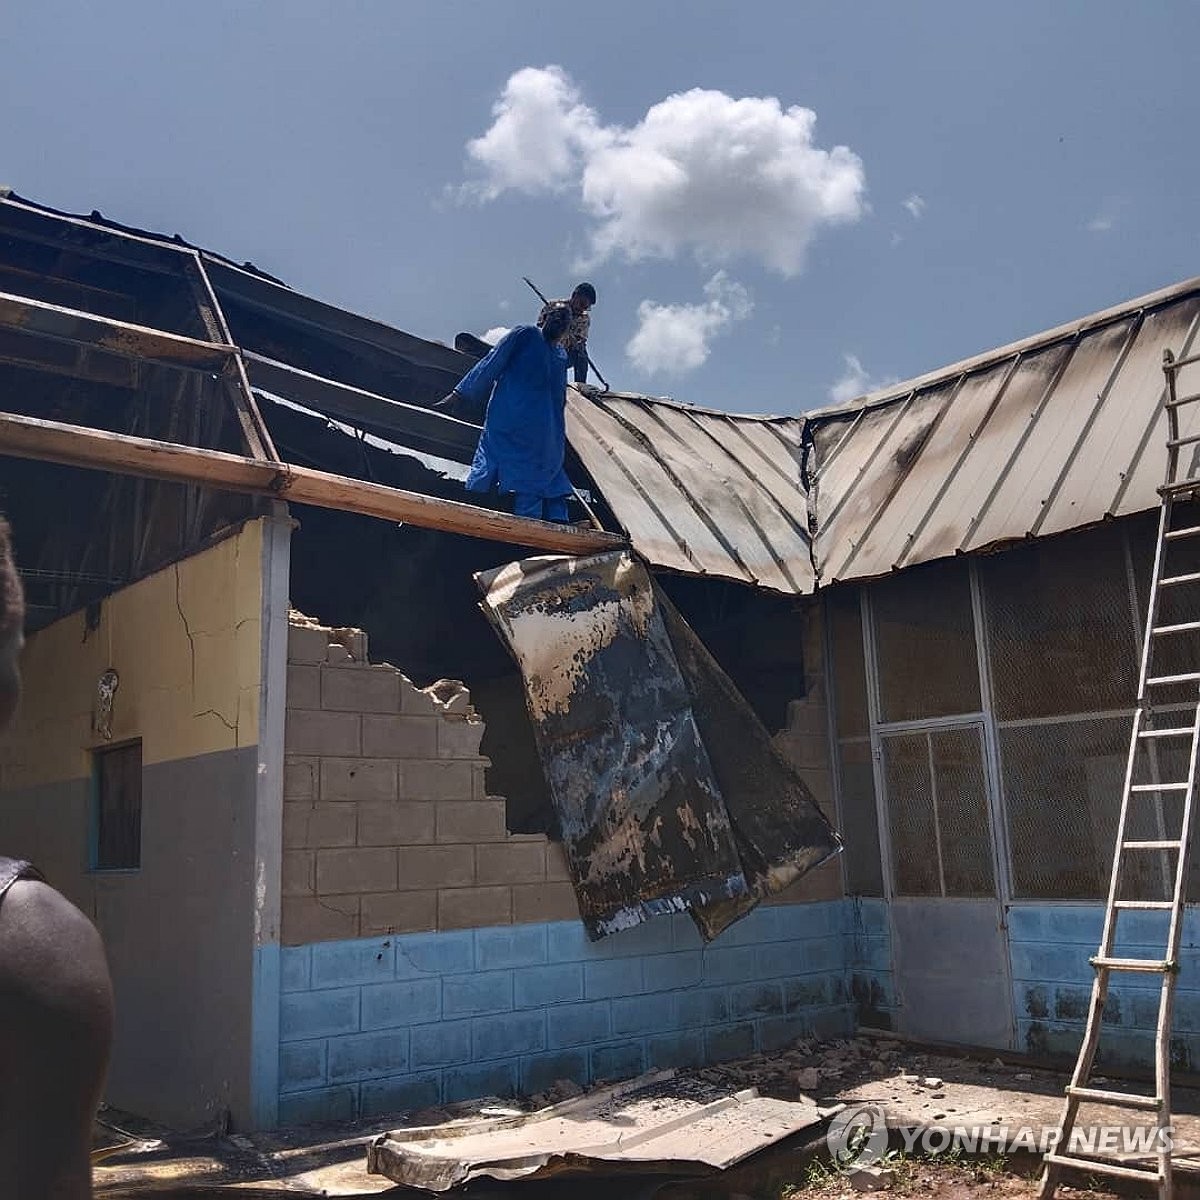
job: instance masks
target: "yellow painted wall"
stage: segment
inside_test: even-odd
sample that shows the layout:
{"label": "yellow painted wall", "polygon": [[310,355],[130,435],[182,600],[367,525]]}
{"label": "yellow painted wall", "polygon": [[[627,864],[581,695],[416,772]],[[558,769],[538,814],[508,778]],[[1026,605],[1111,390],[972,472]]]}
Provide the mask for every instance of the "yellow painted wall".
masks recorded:
{"label": "yellow painted wall", "polygon": [[0,791],[85,778],[91,773],[89,750],[108,744],[93,729],[98,680],[105,670],[113,667],[121,677],[113,708],[112,743],[140,736],[146,765],[257,744],[261,669],[262,522],[252,520],[235,535],[104,599],[98,629],[87,631],[83,612],[66,617],[29,638],[22,659],[24,694],[16,725],[0,743]]}

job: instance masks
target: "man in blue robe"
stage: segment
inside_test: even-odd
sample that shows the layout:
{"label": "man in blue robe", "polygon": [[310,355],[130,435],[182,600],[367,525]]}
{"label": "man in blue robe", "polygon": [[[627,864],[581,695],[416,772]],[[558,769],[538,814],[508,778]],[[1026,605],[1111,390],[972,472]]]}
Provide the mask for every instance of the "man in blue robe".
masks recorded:
{"label": "man in blue robe", "polygon": [[497,488],[500,493],[513,496],[513,512],[518,515],[559,522],[568,521],[567,498],[573,491],[563,467],[565,448],[565,395],[568,359],[560,344],[573,317],[569,305],[558,305],[547,316],[540,326],[519,326],[505,335],[486,357],[479,361],[437,407],[453,413],[469,405],[486,411],[483,430],[465,486],[469,491],[487,492]]}

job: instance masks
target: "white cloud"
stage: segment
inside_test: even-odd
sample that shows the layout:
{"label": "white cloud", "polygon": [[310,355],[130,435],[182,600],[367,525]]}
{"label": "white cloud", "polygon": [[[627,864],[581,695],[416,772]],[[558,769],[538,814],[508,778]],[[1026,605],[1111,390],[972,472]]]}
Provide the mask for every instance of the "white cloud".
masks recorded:
{"label": "white cloud", "polygon": [[1107,197],[1091,220],[1086,223],[1085,227],[1088,232],[1095,233],[1109,233],[1116,227],[1120,214],[1126,206],[1126,201],[1120,197]]}
{"label": "white cloud", "polygon": [[510,327],[502,326],[496,326],[489,329],[480,335],[480,339],[492,345],[497,344],[505,335],[511,331]]}
{"label": "white cloud", "polygon": [[528,194],[576,189],[580,207],[592,219],[590,263],[620,254],[628,259],[672,258],[691,250],[701,262],[719,264],[742,258],[755,259],[788,277],[800,271],[808,244],[823,226],[856,221],[865,213],[865,178],[861,159],[844,145],[825,150],[814,145],[815,112],[797,105],[784,109],[774,97],[732,97],[721,91],[698,89],[669,96],[651,107],[634,126],[604,125],[596,111],[583,103],[576,85],[560,67],[524,68],[511,77],[493,110],[494,122],[484,135],[468,144],[468,154],[482,174],[472,190],[486,200],[513,189]]}
{"label": "white cloud", "polygon": [[482,136],[467,142],[467,153],[481,171],[481,179],[467,188],[483,199],[491,201],[509,189],[528,194],[560,190],[578,179],[582,158],[600,137],[595,112],[581,102],[577,87],[560,67],[552,66],[544,68],[523,68],[512,75],[492,109],[493,123]]}
{"label": "white cloud", "polygon": [[923,197],[916,193],[911,193],[903,202],[903,206],[915,220],[919,220],[923,215],[927,205]]}
{"label": "white cloud", "polygon": [[843,373],[829,389],[829,400],[834,403],[844,403],[898,382],[897,376],[876,377],[870,375],[856,355],[843,354],[845,369]]}
{"label": "white cloud", "polygon": [[647,374],[680,374],[699,368],[708,358],[712,339],[727,330],[731,324],[746,319],[753,311],[753,303],[746,288],[732,279],[723,270],[718,272],[704,285],[705,303],[673,305],[643,299],[638,308],[639,328],[625,347],[627,357],[634,366]]}

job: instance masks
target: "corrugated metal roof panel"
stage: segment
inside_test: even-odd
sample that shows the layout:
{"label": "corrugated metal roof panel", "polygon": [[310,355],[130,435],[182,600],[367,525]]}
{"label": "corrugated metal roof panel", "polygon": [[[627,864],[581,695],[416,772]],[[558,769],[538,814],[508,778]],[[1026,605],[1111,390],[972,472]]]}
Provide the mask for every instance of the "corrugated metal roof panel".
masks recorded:
{"label": "corrugated metal roof panel", "polygon": [[857,562],[864,553],[869,557],[883,555],[887,563],[880,569],[888,570],[895,556],[895,547],[873,536],[879,521],[888,511],[947,409],[955,384],[951,384],[911,396],[899,406],[884,441],[879,443],[871,460],[871,467],[847,495],[847,501],[820,525],[818,536],[818,560],[823,575],[840,578],[852,570],[870,570]]}
{"label": "corrugated metal roof panel", "polygon": [[660,497],[673,487],[651,449],[635,438],[599,406],[578,399],[569,391],[566,418],[569,442],[587,468],[606,501],[613,507],[635,547],[651,562],[684,571],[704,573],[702,557],[715,551],[710,533],[689,510],[678,514],[673,522],[665,515]]}
{"label": "corrugated metal roof panel", "polygon": [[815,580],[810,557],[805,492],[800,479],[801,421],[784,418],[769,419],[721,413],[628,395],[607,393],[585,398],[571,388],[568,395],[567,424],[569,441],[638,551],[655,566],[745,582],[787,594],[806,594],[814,589]]}
{"label": "corrugated metal roof panel", "polygon": [[1010,465],[978,521],[959,545],[964,549],[975,549],[1007,539],[1032,535],[1066,459],[1080,439],[1081,434],[1120,366],[1135,330],[1134,320],[1122,321],[1081,339],[1062,371],[1029,420],[1003,403],[996,416],[1012,420],[1020,435],[1013,448]]}
{"label": "corrugated metal roof panel", "polygon": [[[811,505],[817,530],[815,556],[822,583],[881,575],[896,568],[1028,537],[1060,532],[1156,507],[1165,467],[1166,423],[1162,408],[1162,351],[1194,352],[1200,320],[1200,279],[1191,281],[888,390],[853,405],[810,416],[813,448]],[[1180,388],[1200,392],[1200,365],[1181,371]],[[1184,431],[1200,432],[1200,405],[1181,414]]]}
{"label": "corrugated metal roof panel", "polygon": [[[1135,432],[1141,436],[1131,455],[1132,466],[1128,468],[1123,491],[1117,496],[1114,507],[1117,515],[1136,512],[1147,507],[1143,499],[1163,482],[1166,457],[1167,422],[1165,412],[1159,407],[1138,427],[1130,427],[1131,439]],[[1187,329],[1182,331],[1177,327],[1170,347],[1178,357],[1200,351],[1200,295],[1181,306],[1180,316],[1188,319]],[[1192,364],[1177,373],[1178,395],[1200,393],[1200,364]],[[1184,435],[1200,433],[1200,405],[1191,405],[1180,410],[1180,428]],[[1200,463],[1193,461],[1190,468],[1193,473],[1200,473]]]}
{"label": "corrugated metal roof panel", "polygon": [[943,394],[938,422],[889,501],[880,511],[878,520],[869,538],[852,565],[856,572],[883,574],[897,566],[922,535],[931,513],[935,511],[941,497],[950,490],[964,461],[972,448],[974,435],[1000,397],[1001,390],[1013,367],[1011,360],[969,377],[960,384],[954,394]]}
{"label": "corrugated metal roof panel", "polygon": [[956,553],[985,514],[991,492],[1001,487],[1018,450],[1022,434],[1034,417],[1070,351],[1066,343],[1019,358],[1007,383],[996,381],[996,403],[985,408],[975,430],[960,429],[951,450],[961,450],[962,462],[949,486],[937,497],[929,512],[923,517],[920,533],[899,563],[904,566]]}
{"label": "corrugated metal roof panel", "polygon": [[[1191,298],[1171,307],[1147,314],[1105,401],[1063,472],[1036,533],[1049,534],[1070,530],[1079,524],[1078,513],[1102,509],[1114,513],[1137,474],[1137,463],[1148,454],[1154,471],[1138,487],[1138,509],[1156,502],[1165,462],[1166,418],[1161,405],[1166,386],[1161,364],[1164,346],[1177,350],[1188,342],[1189,331],[1200,311],[1200,298]],[[1180,416],[1186,420],[1198,414],[1184,410]]]}

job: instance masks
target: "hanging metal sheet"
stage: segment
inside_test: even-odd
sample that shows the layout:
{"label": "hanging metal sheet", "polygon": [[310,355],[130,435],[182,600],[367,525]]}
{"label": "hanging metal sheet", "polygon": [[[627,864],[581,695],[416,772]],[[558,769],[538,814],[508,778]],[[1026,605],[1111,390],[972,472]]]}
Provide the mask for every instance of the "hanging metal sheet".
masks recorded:
{"label": "hanging metal sheet", "polygon": [[840,850],[840,842],[793,766],[775,749],[764,726],[703,644],[627,550],[582,559],[544,558],[526,560],[476,577],[485,595],[484,608],[521,667],[539,754],[559,816],[583,919],[595,938],[663,912],[689,910],[703,936],[710,940],[764,897],[781,890]]}
{"label": "hanging metal sheet", "polygon": [[632,926],[660,913],[687,910],[748,895],[725,804],[695,720],[690,701],[645,569],[624,551],[583,558],[532,558],[475,576],[484,595],[483,608],[520,665],[541,762],[558,814],[583,920],[593,939]]}

